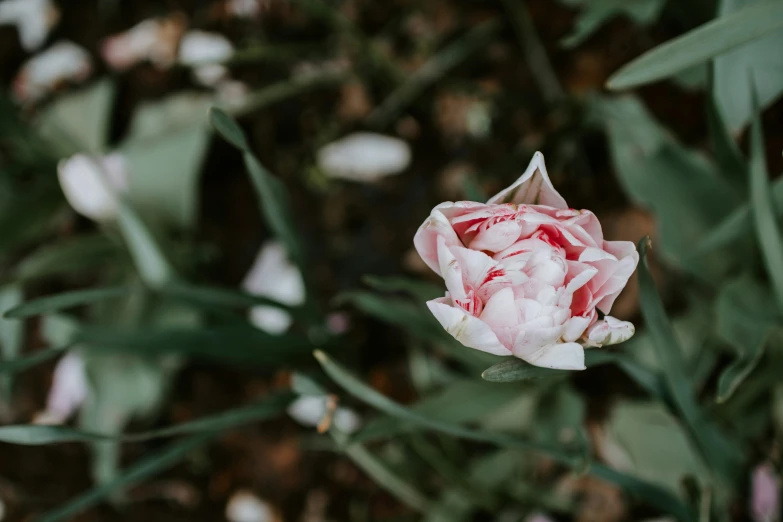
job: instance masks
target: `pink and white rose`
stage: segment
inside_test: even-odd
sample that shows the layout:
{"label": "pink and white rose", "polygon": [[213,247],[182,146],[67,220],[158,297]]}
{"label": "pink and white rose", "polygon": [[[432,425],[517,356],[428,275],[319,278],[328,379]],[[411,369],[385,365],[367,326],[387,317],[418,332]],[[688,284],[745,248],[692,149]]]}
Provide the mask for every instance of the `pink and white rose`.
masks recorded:
{"label": "pink and white rose", "polygon": [[592,211],[571,209],[550,183],[542,153],[536,153],[526,171],[515,183],[492,198],[485,204],[473,202],[446,202],[435,207],[414,238],[415,247],[426,264],[445,279],[447,296],[426,303],[434,316],[451,335],[465,346],[497,355],[518,357],[536,366],[573,370],[584,369],[584,347],[609,345],[625,341],[634,334],[633,324],[608,317],[599,320],[599,312],[607,314],[635,269],[639,257],[632,242],[604,240],[600,223]]}

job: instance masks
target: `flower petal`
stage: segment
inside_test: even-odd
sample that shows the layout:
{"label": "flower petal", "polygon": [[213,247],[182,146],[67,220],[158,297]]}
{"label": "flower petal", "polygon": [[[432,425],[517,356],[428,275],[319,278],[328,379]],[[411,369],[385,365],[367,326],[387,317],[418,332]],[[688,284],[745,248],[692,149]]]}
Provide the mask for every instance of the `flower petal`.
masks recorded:
{"label": "flower petal", "polygon": [[452,246],[463,245],[447,218],[440,209],[440,205],[432,210],[430,217],[420,226],[414,237],[414,245],[421,258],[429,268],[439,275],[441,275],[440,266],[438,259],[438,237],[444,237],[447,246]]}
{"label": "flower petal", "polygon": [[519,314],[515,305],[514,293],[511,288],[504,288],[495,293],[486,303],[482,312],[480,319],[495,329],[515,327],[519,321]]}
{"label": "flower petal", "polygon": [[536,152],[526,170],[520,178],[510,186],[491,198],[487,203],[492,204],[506,203],[540,205],[544,205],[557,208],[568,208],[566,202],[555,189],[550,180],[545,166],[543,153]]}
{"label": "flower petal", "polygon": [[635,328],[633,324],[629,322],[619,320],[610,316],[605,316],[603,320],[598,321],[588,329],[585,335],[585,346],[590,347],[599,347],[617,344],[624,342],[631,338],[635,332]]}
{"label": "flower petal", "polygon": [[552,369],[569,370],[583,370],[586,368],[584,362],[584,350],[582,346],[577,343],[563,343],[553,344],[546,346],[533,356],[525,361],[533,365]]}
{"label": "flower petal", "polygon": [[484,250],[494,252],[502,251],[510,246],[519,239],[521,232],[520,226],[516,221],[507,220],[488,227],[480,231],[470,243],[469,248],[476,250]]}
{"label": "flower petal", "polygon": [[427,302],[429,309],[448,333],[465,346],[496,355],[505,356],[511,355],[511,351],[502,344],[489,325],[480,319],[470,315],[463,310],[449,305],[449,298],[441,298]]}

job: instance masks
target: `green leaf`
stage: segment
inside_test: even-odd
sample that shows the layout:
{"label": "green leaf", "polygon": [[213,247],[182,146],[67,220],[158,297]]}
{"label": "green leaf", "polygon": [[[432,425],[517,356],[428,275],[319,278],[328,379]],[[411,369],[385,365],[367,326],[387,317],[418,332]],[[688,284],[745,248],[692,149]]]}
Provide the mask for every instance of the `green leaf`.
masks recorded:
{"label": "green leaf", "polygon": [[258,296],[237,290],[189,284],[184,282],[176,282],[167,285],[159,290],[162,295],[206,307],[214,307],[243,309],[258,306],[270,306],[291,312],[295,311],[295,308],[263,296]]}
{"label": "green leaf", "polygon": [[229,410],[213,415],[187,422],[154,430],[126,434],[90,432],[63,426],[37,425],[20,425],[0,426],[0,442],[19,445],[34,446],[76,442],[114,441],[119,442],[141,442],[155,439],[214,432],[221,432],[269,418],[284,411],[294,398],[292,393],[279,393],[270,395],[258,403]]}
{"label": "green leaf", "polygon": [[73,342],[86,344],[95,352],[125,352],[142,355],[176,354],[216,361],[240,368],[269,367],[304,358],[312,349],[313,345],[307,337],[299,334],[272,335],[245,324],[204,327],[198,329],[170,327],[118,328],[97,327],[83,328],[73,336]]}
{"label": "green leaf", "polygon": [[104,152],[107,143],[111,114],[111,109],[116,88],[111,80],[102,80],[84,89],[58,97],[53,104],[46,108],[38,122],[39,130],[44,136],[60,146],[59,151],[63,156],[81,152],[93,154],[100,154]]}
{"label": "green leaf", "polygon": [[550,446],[500,434],[490,434],[467,428],[451,423],[438,420],[423,414],[418,413],[398,404],[366,385],[320,350],[316,350],[315,356],[327,374],[338,384],[356,398],[375,408],[399,419],[420,425],[425,428],[472,440],[494,443],[531,451],[541,452],[560,462],[571,463],[575,457],[561,449]]}
{"label": "green leaf", "polygon": [[42,317],[40,321],[40,332],[42,337],[49,345],[58,346],[63,346],[70,345],[74,336],[78,332],[81,327],[78,321],[74,318],[70,316],[62,314],[49,314]]}
{"label": "green leaf", "polygon": [[24,298],[21,286],[17,285],[8,285],[0,288],[0,311],[2,314],[0,321],[0,360],[9,360],[13,359],[20,353],[23,343],[24,325],[16,321],[12,321],[6,320],[13,317],[11,313],[20,307],[24,306],[22,302]]}
{"label": "green leaf", "polygon": [[[504,385],[490,384],[475,380],[462,379],[451,383],[435,393],[410,406],[409,409],[416,414],[440,421],[455,424],[461,424],[477,420],[487,416],[529,391],[527,388],[515,385]],[[359,432],[354,435],[352,440],[364,442],[381,438],[388,438],[407,433],[418,431],[421,427],[414,423],[402,422],[395,416],[377,418],[370,422]]]}
{"label": "green leaf", "polygon": [[574,28],[571,33],[562,40],[562,45],[567,48],[573,48],[581,44],[610,20],[621,15],[629,17],[636,23],[643,26],[650,25],[658,19],[665,4],[665,0],[561,0],[561,2],[572,7],[577,7],[581,9]]}
{"label": "green leaf", "polygon": [[[694,258],[704,256],[717,249],[731,245],[748,237],[752,232],[754,224],[749,203],[746,203],[736,209],[705,235],[705,237],[700,241],[692,254]],[[772,183],[770,193],[774,203],[775,216],[779,220],[783,215],[783,176]]]}
{"label": "green leaf", "polygon": [[[716,57],[714,63],[713,90],[718,107],[729,129],[734,133],[739,133],[752,118],[755,111],[753,101],[754,94],[747,79],[753,77],[760,110],[770,105],[783,93],[783,68],[780,64],[780,51],[783,47],[783,30],[778,30]],[[763,5],[767,0],[722,0],[720,3],[719,16],[728,17],[745,9]],[[778,8],[777,17],[783,16],[783,12]]]}
{"label": "green leaf", "polygon": [[345,82],[350,76],[350,72],[340,71],[324,73],[299,77],[295,76],[289,79],[277,82],[264,87],[256,91],[250,92],[242,103],[235,106],[227,106],[226,108],[232,115],[239,116],[249,114],[284,100],[300,97],[309,92],[317,89],[336,86]]}
{"label": "green leaf", "polygon": [[[555,461],[576,468],[584,468],[584,460],[583,456],[544,444],[535,443],[518,437],[469,429],[450,423],[436,420],[409,410],[384,396],[365,384],[321,351],[316,351],[315,355],[328,375],[345,390],[359,400],[391,416],[420,425],[428,429],[461,438],[495,444],[499,446],[539,452],[546,455]],[[589,465],[589,471],[595,475],[627,488],[631,492],[638,495],[652,505],[685,521],[691,521],[689,509],[671,493],[653,484],[647,483],[601,465],[593,463]]]}
{"label": "green leaf", "polygon": [[703,160],[699,154],[684,148],[652,118],[638,99],[628,96],[599,100],[597,106],[608,128],[610,148],[615,169],[625,190],[635,201],[653,210],[657,218],[660,229],[662,252],[668,260],[687,269],[696,276],[714,281],[731,267],[732,256],[715,256],[694,260],[689,255],[705,235],[737,206],[739,201],[735,190],[718,175],[712,167]]}
{"label": "green leaf", "polygon": [[239,150],[247,152],[250,148],[243,131],[235,121],[229,115],[219,108],[213,107],[209,112],[211,124],[221,136]]}
{"label": "green leaf", "polygon": [[64,505],[50,511],[39,518],[39,522],[56,522],[73,519],[75,515],[99,503],[114,491],[133,485],[170,468],[186,458],[193,451],[209,442],[215,434],[210,433],[196,435],[172,444],[163,450],[152,454],[125,470],[111,481],[88,491],[73,499]]}
{"label": "green leaf", "polygon": [[495,19],[479,24],[433,56],[412,74],[408,76],[407,80],[389,95],[384,101],[379,104],[367,118],[367,125],[377,129],[382,129],[394,122],[398,115],[416,100],[424,91],[443,77],[451,70],[474,53],[487,46],[499,33],[501,26]]}
{"label": "green leaf", "polygon": [[16,267],[14,274],[14,278],[21,281],[27,281],[75,273],[83,273],[92,271],[105,262],[110,260],[116,262],[120,249],[103,234],[88,234],[66,239],[57,243],[44,245],[23,259]]}
{"label": "green leaf", "polygon": [[180,230],[190,230],[195,226],[198,212],[199,174],[208,149],[210,129],[203,125],[194,125],[190,127],[150,140],[126,142],[119,151],[126,157],[129,170],[132,174],[129,178],[128,199],[136,210],[150,220]]}
{"label": "green leaf", "polygon": [[127,286],[118,286],[72,291],[40,298],[25,302],[6,310],[3,316],[10,319],[19,319],[52,312],[83,305],[99,302],[124,296],[130,293],[134,288]]}
{"label": "green leaf", "polygon": [[61,355],[69,347],[59,347],[40,350],[30,355],[23,357],[18,357],[7,360],[0,360],[0,374],[12,374],[19,373],[36,366],[42,363],[47,362]]}
{"label": "green leaf", "polygon": [[717,300],[717,316],[718,334],[734,348],[737,355],[735,361],[724,370],[720,376],[718,383],[717,402],[724,402],[729,399],[741,384],[753,370],[761,359],[770,331],[780,325],[781,317],[773,295],[768,288],[760,284],[750,277],[746,275],[723,286]]}
{"label": "green leaf", "polygon": [[191,92],[180,92],[158,100],[142,102],[134,112],[129,126],[129,130],[121,148],[134,143],[140,145],[144,143],[152,143],[160,138],[175,135],[183,130],[197,128],[205,129],[209,127],[209,110],[214,98],[209,93],[193,91]]}
{"label": "green leaf", "polygon": [[226,113],[219,109],[213,108],[210,113],[213,126],[228,141],[243,152],[243,159],[258,197],[262,214],[277,238],[286,248],[288,254],[304,275],[308,271],[304,270],[305,261],[303,250],[293,223],[293,219],[287,192],[281,181],[271,175],[251,152],[244,134],[239,126]]}
{"label": "green leaf", "polygon": [[665,311],[649,269],[647,254],[649,238],[643,238],[639,243],[639,251],[641,259],[638,270],[640,291],[641,311],[653,343],[654,348],[674,404],[697,443],[706,461],[724,480],[731,481],[736,477],[737,470],[744,458],[739,447],[730,439],[724,435],[700,407],[696,400],[687,372],[688,365]]}
{"label": "green leaf", "polygon": [[763,36],[783,26],[783,4],[776,0],[764,0],[758,4],[746,7],[730,15],[716,19],[664,44],[658,46],[627,64],[608,79],[607,88],[615,90],[631,88],[672,76],[676,73],[704,62]]}
{"label": "green leaf", "polygon": [[688,475],[699,477],[705,484],[709,482],[709,476],[686,432],[674,417],[661,404],[638,401],[621,401],[612,407],[606,426],[603,444],[616,448],[611,453],[630,471],[640,478],[655,483],[663,485],[675,491],[681,490],[682,481]]}
{"label": "green leaf", "polygon": [[726,180],[743,195],[747,194],[748,186],[748,170],[744,159],[735,139],[730,134],[715,100],[715,94],[713,90],[708,97],[707,104],[707,121],[711,145],[711,150]]}
{"label": "green leaf", "polygon": [[443,296],[445,291],[442,286],[423,281],[418,280],[405,277],[395,276],[381,277],[370,275],[364,275],[362,281],[373,289],[383,292],[400,292],[405,293],[413,297],[422,304],[427,301],[438,298]]}
{"label": "green leaf", "polygon": [[494,365],[484,371],[481,375],[482,379],[491,382],[511,382],[531,380],[554,377],[565,377],[570,373],[569,371],[557,370],[535,366],[516,358],[511,358]]}
{"label": "green leaf", "polygon": [[370,452],[362,445],[349,442],[343,435],[330,430],[330,434],[343,452],[375,482],[413,510],[425,513],[430,509],[431,501],[411,485],[409,481],[399,476],[384,463]]}
{"label": "green leaf", "polygon": [[649,505],[673,516],[681,522],[695,522],[696,518],[690,507],[667,489],[655,484],[597,463],[592,463],[587,470],[589,474],[619,486],[630,494],[644,501]]}
{"label": "green leaf", "polygon": [[[13,364],[21,352],[24,341],[24,323],[6,319],[3,315],[0,319],[0,371],[5,366]],[[21,286],[12,284],[0,288],[0,312],[4,313],[18,306],[24,298]],[[10,375],[0,375],[0,408],[4,407],[6,402],[11,399],[13,380]]]}
{"label": "green leaf", "polygon": [[141,279],[151,288],[159,288],[176,280],[176,273],[161,250],[155,237],[133,208],[124,201],[120,201],[118,207],[118,223]]}
{"label": "green leaf", "polygon": [[775,209],[771,197],[764,150],[764,139],[760,120],[757,115],[752,123],[750,148],[751,156],[750,170],[751,184],[751,197],[755,229],[768,275],[771,281],[771,285],[779,305],[783,310],[783,242],[780,229],[777,222]]}

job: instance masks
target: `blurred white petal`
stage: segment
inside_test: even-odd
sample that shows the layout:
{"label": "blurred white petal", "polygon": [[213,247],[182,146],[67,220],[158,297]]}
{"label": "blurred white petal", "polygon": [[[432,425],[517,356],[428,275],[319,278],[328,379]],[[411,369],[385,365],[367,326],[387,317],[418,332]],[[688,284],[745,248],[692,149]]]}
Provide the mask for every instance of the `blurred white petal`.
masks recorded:
{"label": "blurred white petal", "polygon": [[128,30],[110,37],[103,42],[102,49],[102,56],[110,67],[116,70],[125,70],[140,62],[147,60],[160,68],[167,68],[176,61],[178,43],[185,28],[185,21],[181,15],[173,15],[168,17],[142,21]]}
{"label": "blurred white petal", "polygon": [[233,494],[226,505],[225,516],[228,522],[274,522],[278,520],[273,509],[268,503],[245,490],[240,490]]}
{"label": "blurred white petal", "polygon": [[411,151],[409,146],[405,141],[395,138],[367,132],[360,132],[345,137],[324,147],[318,151],[317,160],[319,168],[331,177],[356,181],[371,182],[383,177],[399,173],[407,168],[411,160]]}
{"label": "blurred white petal", "polygon": [[278,308],[269,306],[257,306],[250,309],[249,314],[249,319],[252,325],[273,335],[279,335],[285,333],[292,324],[293,320],[287,312]]}
{"label": "blurred white petal", "polygon": [[[325,396],[303,396],[292,403],[287,410],[289,415],[295,420],[304,426],[309,427],[317,427],[327,414],[327,402],[328,398]],[[362,421],[358,414],[349,408],[338,407],[333,415],[332,422],[337,429],[343,432],[350,434],[355,432],[361,427]]]}
{"label": "blurred white petal", "polygon": [[127,190],[128,182],[128,168],[124,157],[119,154],[115,154],[94,158],[82,154],[78,154],[60,162],[58,166],[58,178],[62,189],[69,203],[75,211],[93,220],[102,221],[113,219],[117,213],[117,195]]}
{"label": "blurred white petal", "polygon": [[540,513],[534,513],[525,518],[525,522],[552,522],[552,519],[547,516],[547,515]]}
{"label": "blurred white petal", "polygon": [[16,25],[22,47],[27,51],[32,51],[40,47],[45,41],[50,31],[58,22],[60,17],[58,9],[51,0],[6,0],[0,3],[0,25]]}
{"label": "blurred white petal", "polygon": [[71,352],[62,357],[55,368],[51,387],[49,392],[45,411],[37,415],[34,422],[38,424],[61,424],[67,421],[79,408],[87,397],[88,387],[83,359],[77,353]]}
{"label": "blurred white petal", "polygon": [[24,102],[34,102],[43,98],[62,83],[71,81],[78,82],[87,79],[92,70],[91,56],[83,48],[71,42],[61,41],[30,59],[22,66],[14,81],[14,93],[17,99]]}
{"label": "blurred white petal", "polygon": [[263,0],[228,0],[226,7],[227,13],[231,16],[239,18],[255,18],[259,16],[264,5]]}
{"label": "blurred white petal", "polygon": [[[305,300],[305,290],[303,278],[298,268],[290,262],[283,246],[274,240],[263,245],[253,265],[242,283],[242,288],[249,293],[256,295],[273,299],[283,304],[294,306],[301,305]],[[259,306],[250,310],[250,321],[259,328],[274,334],[284,332],[291,325],[291,318],[287,312],[273,307]]]}
{"label": "blurred white petal", "polygon": [[239,108],[243,106],[247,103],[250,90],[246,83],[231,79],[222,81],[217,85],[216,92],[218,102],[222,105],[228,108]]}
{"label": "blurred white petal", "polygon": [[182,64],[195,67],[193,72],[195,80],[204,85],[214,87],[227,76],[228,72],[226,67],[218,63],[208,63],[212,62],[221,62],[229,59],[234,53],[234,46],[227,38],[219,34],[196,30],[192,30],[186,33],[181,42],[179,50],[179,60]]}

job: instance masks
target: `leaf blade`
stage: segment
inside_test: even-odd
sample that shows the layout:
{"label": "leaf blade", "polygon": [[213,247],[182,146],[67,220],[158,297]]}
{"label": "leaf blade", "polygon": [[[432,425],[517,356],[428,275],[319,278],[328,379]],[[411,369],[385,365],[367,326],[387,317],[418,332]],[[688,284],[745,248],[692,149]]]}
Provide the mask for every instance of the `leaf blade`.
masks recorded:
{"label": "leaf blade", "polygon": [[670,41],[656,47],[627,64],[609,78],[606,87],[612,90],[629,89],[671,76],[678,72],[699,64],[739,46],[771,32],[783,26],[783,4],[774,0],[769,0],[758,5],[747,7],[731,15],[714,20]]}

